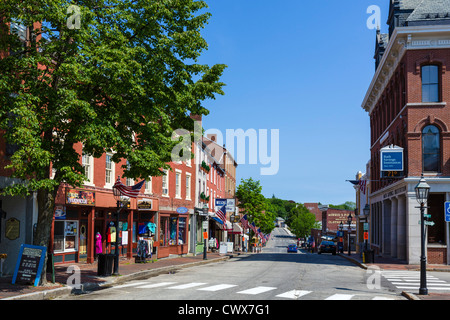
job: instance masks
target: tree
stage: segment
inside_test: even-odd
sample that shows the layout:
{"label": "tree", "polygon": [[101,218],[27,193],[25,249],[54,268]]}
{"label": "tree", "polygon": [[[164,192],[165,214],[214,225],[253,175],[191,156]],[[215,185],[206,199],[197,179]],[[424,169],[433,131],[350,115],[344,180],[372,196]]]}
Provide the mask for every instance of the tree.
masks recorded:
{"label": "tree", "polygon": [[266,199],[262,194],[262,186],[260,185],[260,181],[256,181],[251,178],[244,180],[243,178],[237,188],[236,197],[239,203],[239,207],[248,215],[250,223],[254,222],[257,227],[260,227],[262,232],[268,234],[274,229],[274,221],[276,217],[275,212],[271,210]]}
{"label": "tree", "polygon": [[315,215],[308,210],[303,204],[297,204],[299,205],[291,210],[291,222],[290,227],[291,229],[297,237],[305,237],[310,234],[311,229],[315,226],[316,222],[315,219]]}
{"label": "tree", "polygon": [[138,0],[78,1],[79,7],[69,0],[35,1],[2,0],[0,4],[0,13],[4,23],[28,26],[31,32],[25,44],[3,24],[0,33],[0,52],[11,52],[0,60],[0,126],[8,143],[16,147],[6,168],[11,170],[11,175],[24,181],[10,186],[1,192],[8,195],[24,195],[37,191],[38,207],[38,220],[34,244],[48,246],[55,198],[61,182],[77,188],[86,180],[79,155],[73,148],[75,144],[82,143],[84,154],[100,157],[103,153],[114,151],[112,161],[117,163],[126,158],[130,166],[124,168],[126,177],[137,179],[160,175],[162,170],[171,159],[171,151],[178,142],[170,138],[175,129],[182,128],[192,132],[194,127],[190,114],[207,115],[209,111],[202,106],[202,101],[224,93],[219,79],[225,67],[221,65],[208,66],[197,63],[198,58],[208,45],[200,34],[211,15],[203,10],[208,7],[204,1],[186,0]]}

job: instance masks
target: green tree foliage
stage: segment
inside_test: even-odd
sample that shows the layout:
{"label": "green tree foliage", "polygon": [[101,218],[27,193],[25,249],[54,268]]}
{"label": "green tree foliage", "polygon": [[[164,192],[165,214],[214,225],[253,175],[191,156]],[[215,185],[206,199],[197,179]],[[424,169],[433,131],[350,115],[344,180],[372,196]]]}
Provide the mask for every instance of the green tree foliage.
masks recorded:
{"label": "green tree foliage", "polygon": [[250,224],[253,221],[257,227],[260,227],[263,233],[270,233],[274,228],[274,222],[276,218],[276,212],[273,207],[271,207],[262,193],[262,188],[260,181],[256,181],[251,178],[247,179],[241,179],[241,181],[237,188],[236,195],[240,208],[248,215]]}
{"label": "green tree foliage", "polygon": [[309,235],[312,228],[314,228],[316,223],[315,219],[315,215],[308,210],[303,204],[298,204],[296,207],[291,209],[290,214],[290,219],[291,223],[289,225],[292,232],[298,237],[305,237]]}
{"label": "green tree foliage", "polygon": [[187,0],[143,0],[127,1],[121,0],[77,1],[78,6],[69,8],[73,1],[65,0],[35,0],[31,1],[1,0],[0,11],[4,24],[15,23],[31,27],[31,36],[25,44],[5,25],[0,29],[0,51],[12,53],[0,60],[0,126],[8,143],[16,147],[7,168],[13,172],[13,176],[27,182],[15,184],[2,191],[6,195],[24,195],[36,190],[38,194],[39,217],[34,244],[47,246],[48,242],[56,193],[61,182],[78,187],[86,180],[79,155],[73,148],[75,143],[82,143],[84,154],[100,157],[105,152],[114,151],[113,161],[117,163],[126,158],[131,166],[125,169],[125,176],[136,179],[159,175],[166,162],[171,161],[171,152],[176,142],[170,138],[175,129],[182,128],[193,132],[194,126],[189,114],[207,115],[209,111],[202,106],[202,101],[223,93],[224,84],[219,81],[225,65],[207,66],[196,62],[208,45],[200,33],[210,17],[205,1]]}

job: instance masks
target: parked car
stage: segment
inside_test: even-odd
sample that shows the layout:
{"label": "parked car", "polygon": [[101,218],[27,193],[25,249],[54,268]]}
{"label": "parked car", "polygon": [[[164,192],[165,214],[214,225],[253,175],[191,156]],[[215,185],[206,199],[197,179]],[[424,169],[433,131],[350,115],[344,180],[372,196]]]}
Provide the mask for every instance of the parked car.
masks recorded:
{"label": "parked car", "polygon": [[293,252],[297,253],[298,251],[298,247],[294,244],[290,244],[289,246],[288,244],[287,250],[288,254],[289,252]]}
{"label": "parked car", "polygon": [[318,254],[325,253],[331,253],[334,255],[336,255],[337,250],[336,245],[333,241],[325,240],[323,241],[322,241],[318,249]]}

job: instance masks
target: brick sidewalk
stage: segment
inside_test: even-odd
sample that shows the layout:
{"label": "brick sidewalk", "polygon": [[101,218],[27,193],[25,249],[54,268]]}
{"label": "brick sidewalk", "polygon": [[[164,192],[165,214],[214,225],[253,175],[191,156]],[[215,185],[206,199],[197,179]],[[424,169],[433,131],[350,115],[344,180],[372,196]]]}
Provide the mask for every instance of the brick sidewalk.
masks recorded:
{"label": "brick sidewalk", "polygon": [[67,286],[67,282],[73,272],[67,273],[70,266],[76,266],[80,269],[81,275],[81,282],[84,290],[92,290],[115,283],[127,281],[141,277],[147,277],[169,272],[180,268],[229,259],[232,255],[220,255],[217,253],[207,253],[207,260],[203,260],[203,255],[168,258],[160,259],[154,262],[140,263],[135,263],[134,259],[130,260],[121,260],[119,266],[119,276],[102,277],[97,275],[98,267],[97,262],[92,264],[80,263],[63,264],[55,266],[55,283],[52,283],[52,275],[47,272],[47,278],[48,284],[44,286],[35,287],[31,285],[21,284],[12,284],[12,276],[0,277],[0,299],[47,299],[62,294],[67,294],[71,292],[70,286]]}

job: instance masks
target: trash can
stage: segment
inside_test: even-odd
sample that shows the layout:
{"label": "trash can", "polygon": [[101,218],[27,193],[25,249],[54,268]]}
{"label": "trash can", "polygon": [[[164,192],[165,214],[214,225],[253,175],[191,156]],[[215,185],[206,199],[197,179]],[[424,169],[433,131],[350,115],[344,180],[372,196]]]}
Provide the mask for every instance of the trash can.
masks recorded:
{"label": "trash can", "polygon": [[112,254],[98,254],[98,268],[97,275],[100,276],[111,276],[112,274],[113,267],[114,255]]}
{"label": "trash can", "polygon": [[366,250],[363,252],[364,258],[364,263],[372,263],[376,262],[374,260],[374,250]]}

